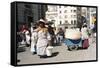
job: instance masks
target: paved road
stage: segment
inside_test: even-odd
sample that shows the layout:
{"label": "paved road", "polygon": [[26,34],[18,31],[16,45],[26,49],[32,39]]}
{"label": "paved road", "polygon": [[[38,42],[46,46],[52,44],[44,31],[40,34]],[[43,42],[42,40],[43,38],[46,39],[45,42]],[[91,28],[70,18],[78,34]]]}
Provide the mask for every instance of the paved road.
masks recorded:
{"label": "paved road", "polygon": [[96,60],[96,44],[95,43],[91,43],[91,42],[90,40],[90,45],[88,49],[84,49],[75,51],[69,51],[67,50],[67,46],[65,46],[62,42],[62,45],[60,46],[55,46],[53,50],[54,56],[49,58],[45,58],[44,60],[44,58],[40,59],[40,57],[35,54],[36,55],[32,55],[30,51],[30,48],[29,47],[25,47],[26,49],[26,51],[18,53],[17,57],[18,57],[19,60],[20,58],[20,62],[18,62],[19,66],[21,64],[30,64],[45,63],[49,63],[56,62],[54,63],[59,62],[63,62],[78,61],[92,60]]}

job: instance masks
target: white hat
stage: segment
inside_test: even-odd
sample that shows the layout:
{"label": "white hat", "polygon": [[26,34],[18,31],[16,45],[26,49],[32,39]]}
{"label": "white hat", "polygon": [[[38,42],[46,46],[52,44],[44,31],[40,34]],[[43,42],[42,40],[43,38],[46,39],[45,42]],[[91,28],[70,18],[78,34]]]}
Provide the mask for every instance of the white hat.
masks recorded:
{"label": "white hat", "polygon": [[45,23],[46,22],[42,19],[38,20]]}

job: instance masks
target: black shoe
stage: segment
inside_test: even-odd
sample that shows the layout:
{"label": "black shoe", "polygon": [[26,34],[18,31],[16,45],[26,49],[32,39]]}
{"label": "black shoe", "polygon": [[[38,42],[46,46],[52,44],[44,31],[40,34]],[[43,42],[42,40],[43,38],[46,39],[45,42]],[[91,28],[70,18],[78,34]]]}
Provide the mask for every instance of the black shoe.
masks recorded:
{"label": "black shoe", "polygon": [[31,45],[27,44],[26,43],[26,47],[29,47]]}
{"label": "black shoe", "polygon": [[34,54],[37,54],[35,51]]}
{"label": "black shoe", "polygon": [[35,52],[32,53],[33,55],[38,53]]}

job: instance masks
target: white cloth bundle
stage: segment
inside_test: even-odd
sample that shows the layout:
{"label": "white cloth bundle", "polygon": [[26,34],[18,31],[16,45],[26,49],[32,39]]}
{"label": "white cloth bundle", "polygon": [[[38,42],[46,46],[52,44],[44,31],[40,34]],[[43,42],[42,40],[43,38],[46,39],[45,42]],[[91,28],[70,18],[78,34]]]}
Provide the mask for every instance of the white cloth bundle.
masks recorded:
{"label": "white cloth bundle", "polygon": [[46,52],[47,56],[51,56],[52,55],[52,51],[53,47],[52,46],[48,46],[46,49]]}
{"label": "white cloth bundle", "polygon": [[25,32],[26,40],[27,44],[30,44],[30,38],[29,31],[27,31]]}
{"label": "white cloth bundle", "polygon": [[65,36],[65,38],[73,39],[77,39],[81,38],[81,32],[79,30],[73,29],[66,29]]}

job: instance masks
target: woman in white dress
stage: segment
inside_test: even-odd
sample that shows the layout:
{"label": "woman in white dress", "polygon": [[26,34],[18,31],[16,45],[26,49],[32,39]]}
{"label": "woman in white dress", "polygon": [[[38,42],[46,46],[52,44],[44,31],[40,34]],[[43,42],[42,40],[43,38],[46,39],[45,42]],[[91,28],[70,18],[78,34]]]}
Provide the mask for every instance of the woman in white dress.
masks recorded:
{"label": "woman in white dress", "polygon": [[38,35],[37,46],[36,44],[37,48],[37,55],[41,56],[40,57],[40,58],[44,58],[47,57],[46,51],[47,45],[48,47],[49,42],[51,39],[50,35],[47,28],[45,27],[45,23],[41,21],[39,21],[39,27],[37,29]]}

